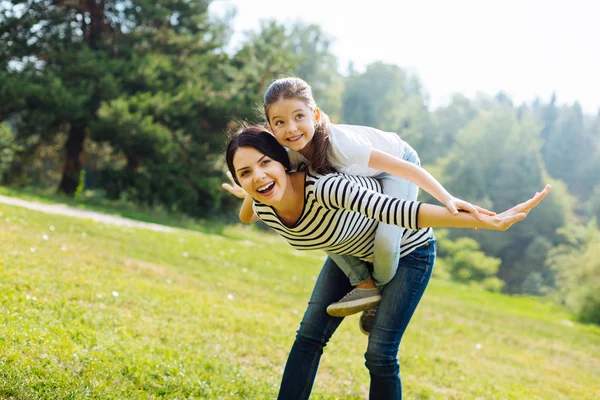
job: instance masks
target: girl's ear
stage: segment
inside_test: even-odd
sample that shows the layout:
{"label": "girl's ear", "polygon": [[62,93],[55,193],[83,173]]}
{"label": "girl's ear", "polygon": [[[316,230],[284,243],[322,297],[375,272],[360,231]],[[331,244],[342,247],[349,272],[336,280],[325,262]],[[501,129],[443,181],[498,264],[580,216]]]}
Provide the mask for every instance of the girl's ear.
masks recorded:
{"label": "girl's ear", "polygon": [[320,110],[317,106],[314,111],[314,120],[315,124],[318,124],[320,121],[321,115]]}

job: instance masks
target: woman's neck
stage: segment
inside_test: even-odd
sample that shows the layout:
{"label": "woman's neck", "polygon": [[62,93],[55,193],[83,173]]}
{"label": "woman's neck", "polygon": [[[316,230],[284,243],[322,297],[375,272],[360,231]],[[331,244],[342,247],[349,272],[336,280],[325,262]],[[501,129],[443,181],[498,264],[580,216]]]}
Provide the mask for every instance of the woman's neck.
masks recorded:
{"label": "woman's neck", "polygon": [[272,205],[279,219],[286,225],[291,226],[297,222],[301,215],[304,207],[305,195],[305,172],[296,172],[288,174],[288,180],[286,189],[280,201],[277,205]]}

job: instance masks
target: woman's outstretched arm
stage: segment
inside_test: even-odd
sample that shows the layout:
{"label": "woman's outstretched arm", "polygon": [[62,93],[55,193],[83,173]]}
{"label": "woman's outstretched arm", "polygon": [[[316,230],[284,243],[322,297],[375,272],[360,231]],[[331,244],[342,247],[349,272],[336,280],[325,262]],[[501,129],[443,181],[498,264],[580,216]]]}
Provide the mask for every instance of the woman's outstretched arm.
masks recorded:
{"label": "woman's outstretched arm", "polygon": [[419,228],[429,227],[478,228],[492,230],[507,230],[515,223],[525,218],[529,212],[541,202],[551,189],[549,184],[542,191],[535,194],[533,198],[521,203],[502,213],[494,216],[483,215],[480,221],[472,214],[464,212],[454,215],[446,208],[429,204],[422,203],[418,212],[418,222]]}

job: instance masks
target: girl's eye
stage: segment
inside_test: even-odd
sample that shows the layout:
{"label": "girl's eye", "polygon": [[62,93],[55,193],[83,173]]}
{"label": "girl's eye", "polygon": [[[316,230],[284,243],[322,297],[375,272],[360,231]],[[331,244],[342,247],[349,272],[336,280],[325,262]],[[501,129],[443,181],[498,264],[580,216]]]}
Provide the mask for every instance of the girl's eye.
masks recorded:
{"label": "girl's eye", "polygon": [[271,162],[271,160],[270,160],[266,159],[268,160],[263,160],[262,165],[263,165],[267,164]]}
{"label": "girl's eye", "polygon": [[278,126],[282,124],[284,122],[280,121],[277,121],[275,124],[275,126]]}
{"label": "girl's eye", "polygon": [[240,177],[243,177],[249,173],[250,172],[246,170],[244,171],[240,174]]}
{"label": "girl's eye", "polygon": [[296,117],[296,119],[301,119],[305,116],[302,114],[298,114]]}

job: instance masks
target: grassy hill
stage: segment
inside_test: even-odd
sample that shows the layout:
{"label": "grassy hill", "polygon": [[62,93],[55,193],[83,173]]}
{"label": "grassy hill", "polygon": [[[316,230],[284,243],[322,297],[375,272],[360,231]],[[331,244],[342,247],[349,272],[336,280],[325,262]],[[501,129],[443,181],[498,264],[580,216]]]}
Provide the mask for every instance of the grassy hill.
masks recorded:
{"label": "grassy hill", "polygon": [[[274,399],[285,361],[324,255],[318,252],[297,252],[273,235],[239,226],[225,228],[220,234],[185,231],[159,233],[40,213],[0,204],[0,399]],[[549,301],[495,294],[435,279],[435,275],[406,333],[400,353],[405,398],[409,399],[600,399],[600,327],[574,323],[570,315]],[[363,357],[368,339],[357,330],[357,315],[345,320],[325,351],[312,399],[366,399],[369,380]]]}

